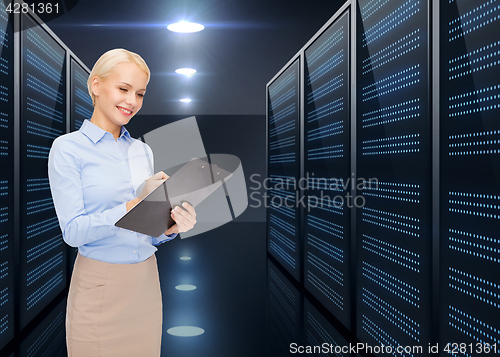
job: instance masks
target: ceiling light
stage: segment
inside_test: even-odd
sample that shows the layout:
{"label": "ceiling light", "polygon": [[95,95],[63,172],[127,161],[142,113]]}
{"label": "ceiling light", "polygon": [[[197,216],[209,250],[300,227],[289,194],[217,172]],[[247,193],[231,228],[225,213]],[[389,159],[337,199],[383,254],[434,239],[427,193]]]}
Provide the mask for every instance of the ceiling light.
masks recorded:
{"label": "ceiling light", "polygon": [[167,333],[171,335],[185,337],[190,337],[200,335],[204,333],[205,331],[201,328],[193,326],[178,326],[167,329]]}
{"label": "ceiling light", "polygon": [[182,21],[177,23],[171,24],[167,26],[167,29],[174,32],[183,33],[190,33],[202,31],[204,28],[204,26],[200,24]]}
{"label": "ceiling light", "polygon": [[187,103],[188,103],[192,101],[190,98],[184,98],[179,100],[182,102]]}
{"label": "ceiling light", "polygon": [[196,288],[196,286],[188,284],[184,284],[182,285],[178,285],[175,287],[177,290],[184,291],[188,291],[195,290]]}
{"label": "ceiling light", "polygon": [[185,75],[190,76],[197,72],[195,71],[197,70],[190,68],[180,68],[175,70],[176,73]]}

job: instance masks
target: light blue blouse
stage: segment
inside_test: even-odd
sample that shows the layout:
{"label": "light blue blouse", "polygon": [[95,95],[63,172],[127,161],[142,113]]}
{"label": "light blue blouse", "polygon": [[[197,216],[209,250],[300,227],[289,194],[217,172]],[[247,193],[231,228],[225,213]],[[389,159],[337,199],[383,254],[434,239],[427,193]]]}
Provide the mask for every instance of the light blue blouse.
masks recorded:
{"label": "light blue blouse", "polygon": [[120,137],[116,141],[112,134],[85,120],[79,131],[63,135],[54,140],[49,154],[48,171],[50,186],[56,212],[65,242],[73,247],[77,247],[81,255],[97,260],[113,263],[137,263],[145,260],[157,251],[156,245],[175,238],[176,234],[167,236],[153,237],[113,226],[126,212],[126,202],[135,198],[140,184],[153,173],[153,153],[148,145],[138,140],[131,138],[129,133],[122,125]]}

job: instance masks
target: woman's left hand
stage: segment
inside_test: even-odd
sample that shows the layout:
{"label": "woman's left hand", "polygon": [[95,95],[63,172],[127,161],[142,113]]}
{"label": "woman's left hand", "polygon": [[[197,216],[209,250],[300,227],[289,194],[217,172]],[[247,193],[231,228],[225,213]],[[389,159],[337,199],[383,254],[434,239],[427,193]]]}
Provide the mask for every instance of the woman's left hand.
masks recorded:
{"label": "woman's left hand", "polygon": [[168,229],[165,233],[165,235],[169,235],[173,233],[178,233],[185,232],[193,228],[196,222],[196,213],[194,207],[186,202],[181,205],[185,208],[184,209],[178,206],[171,210],[171,217],[176,223]]}

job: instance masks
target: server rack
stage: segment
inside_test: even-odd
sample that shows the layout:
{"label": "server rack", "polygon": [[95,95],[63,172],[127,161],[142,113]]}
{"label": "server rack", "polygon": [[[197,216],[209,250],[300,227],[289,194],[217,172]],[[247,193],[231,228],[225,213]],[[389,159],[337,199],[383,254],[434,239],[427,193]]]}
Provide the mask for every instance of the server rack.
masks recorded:
{"label": "server rack", "polygon": [[5,6],[2,1],[0,5],[0,31],[2,51],[0,57],[0,165],[2,169],[0,175],[0,350],[14,337],[14,289],[15,279],[14,258],[15,254],[14,247],[14,195],[12,190],[14,183],[14,100],[13,92],[14,88],[14,68],[13,27],[12,20],[5,11]]}
{"label": "server rack", "polygon": [[[399,1],[357,0],[351,6],[351,62],[356,64],[351,67],[350,118],[350,162],[351,174],[363,185],[356,185],[352,196],[362,197],[362,206],[351,208],[351,226],[347,238],[350,244],[351,260],[349,269],[351,325],[316,288],[307,279],[307,273],[321,267],[331,280],[340,276],[332,267],[334,248],[330,247],[331,259],[310,259],[307,238],[312,229],[326,228],[338,222],[333,219],[323,221],[323,225],[309,226],[315,210],[304,210],[299,225],[302,232],[298,242],[303,248],[304,275],[303,286],[361,341],[377,346],[422,346],[421,355],[431,355],[427,345],[440,343],[440,355],[452,353],[469,357],[486,350],[494,351],[500,341],[499,312],[500,281],[497,272],[500,255],[500,203],[499,127],[497,118],[500,108],[499,16],[500,7],[497,1],[450,0],[444,1],[403,0]],[[308,140],[315,129],[308,121],[316,108],[308,109],[311,94],[319,89],[308,87],[310,69],[307,65],[316,48],[309,47],[315,43],[326,43],[331,37],[320,37],[341,15],[340,11],[299,51],[298,57],[302,64],[301,103],[302,178],[315,166],[308,162],[308,149],[314,149]],[[338,52],[333,51],[323,61],[333,63]],[[325,280],[325,289],[332,289],[339,283]],[[301,193],[305,197],[315,194],[309,187]],[[416,353],[400,351],[393,355],[410,356]],[[325,136],[322,146],[333,146]],[[339,128],[332,125],[328,134]],[[341,170],[343,165],[335,165],[335,170]]]}
{"label": "server rack", "polygon": [[430,95],[429,10],[426,1],[411,0],[382,2],[359,0],[359,25],[357,31],[357,151],[357,171],[364,184],[357,190],[364,199],[363,207],[358,208],[356,241],[358,245],[357,278],[357,336],[372,345],[399,346],[427,345],[430,341],[432,293],[428,282],[432,280],[432,158],[432,143]]}
{"label": "server rack", "polygon": [[71,56],[70,63],[70,79],[71,91],[70,95],[71,101],[70,131],[75,131],[79,129],[85,119],[90,119],[92,115],[93,109],[92,99],[88,92],[87,82],[89,75],[89,70],[75,57]]}
{"label": "server rack", "polygon": [[301,282],[301,248],[299,240],[300,228],[300,208],[297,204],[301,198],[298,187],[301,175],[300,144],[300,63],[298,56],[289,62],[275,77],[268,85],[266,94],[267,116],[267,157],[269,158],[267,168],[267,175],[264,182],[269,189],[269,201],[264,200],[264,204],[268,206],[267,214],[268,250],[297,280]]}
{"label": "server rack", "polygon": [[28,15],[21,15],[21,84],[20,177],[21,259],[20,319],[22,328],[31,320],[66,287],[66,247],[63,240],[50,191],[47,168],[49,151],[53,140],[66,132],[66,80],[66,50],[44,28],[37,26],[34,19]]}
{"label": "server rack", "polygon": [[351,106],[351,34],[352,18],[351,3],[347,2],[333,17],[304,47],[303,94],[303,161],[304,171],[301,177],[307,182],[304,194],[306,206],[303,212],[303,235],[304,287],[309,291],[349,329],[351,325],[351,223],[352,199],[350,190],[353,178],[351,174],[351,130],[350,126]]}
{"label": "server rack", "polygon": [[[70,87],[68,91],[70,100],[69,105],[69,132],[79,130],[85,119],[91,119],[93,110],[92,98],[88,92],[87,81],[90,71],[80,60],[72,55],[68,54],[70,66],[69,71],[69,79]],[[75,260],[78,252],[78,248],[68,246],[68,265],[67,263],[69,277],[71,276]]]}
{"label": "server rack", "polygon": [[[47,159],[51,144],[54,138],[69,131],[70,105],[70,59],[80,66],[80,75],[89,70],[82,63],[35,14],[10,14],[3,10],[0,16],[0,32],[2,49],[0,59],[0,121],[1,151],[0,160],[3,168],[0,181],[0,354],[9,353],[36,324],[43,319],[56,298],[60,296],[68,286],[69,278],[66,256],[69,248],[63,241],[50,194],[47,175]],[[2,2],[0,9],[6,10]]]}
{"label": "server rack", "polygon": [[500,20],[500,8],[497,1],[481,1],[457,0],[450,2],[439,2],[440,42],[439,60],[440,114],[439,138],[440,142],[440,286],[440,343],[443,347],[450,343],[449,350],[459,356],[480,355],[486,351],[486,344],[500,346],[500,276],[499,271],[500,251],[500,124],[498,119],[500,112]]}

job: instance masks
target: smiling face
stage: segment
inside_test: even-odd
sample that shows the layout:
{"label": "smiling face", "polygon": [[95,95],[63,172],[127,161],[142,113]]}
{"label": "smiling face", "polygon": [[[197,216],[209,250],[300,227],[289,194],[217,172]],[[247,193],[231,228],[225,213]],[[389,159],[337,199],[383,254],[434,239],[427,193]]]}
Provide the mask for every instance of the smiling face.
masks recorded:
{"label": "smiling face", "polygon": [[95,96],[95,107],[91,122],[114,135],[115,139],[119,136],[122,125],[126,125],[135,114],[141,109],[148,80],[147,74],[134,63],[127,62],[123,62],[116,65],[110,74],[105,79],[101,79],[97,76],[93,78],[92,85],[92,91]]}

